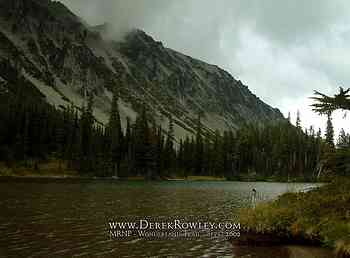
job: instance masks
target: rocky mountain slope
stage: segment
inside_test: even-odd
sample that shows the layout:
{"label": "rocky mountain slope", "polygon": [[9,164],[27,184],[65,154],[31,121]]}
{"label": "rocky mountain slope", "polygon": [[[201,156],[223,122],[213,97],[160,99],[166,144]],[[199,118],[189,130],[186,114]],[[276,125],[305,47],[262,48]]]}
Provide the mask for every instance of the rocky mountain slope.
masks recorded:
{"label": "rocky mountain slope", "polygon": [[167,127],[169,115],[175,120],[175,131],[177,136],[182,136],[193,131],[198,113],[202,114],[202,121],[207,131],[234,129],[246,122],[264,122],[283,118],[281,113],[263,102],[249,91],[247,86],[236,80],[227,72],[214,65],[208,64],[167,48],[142,31],[135,30],[126,35],[125,39],[121,41],[110,40],[108,25],[90,27],[60,2],[48,0],[0,0],[0,83],[3,91],[11,91],[11,83],[15,70],[22,72],[29,86],[40,91],[41,95],[51,104],[64,106],[73,104],[79,108],[82,104],[85,90],[95,95],[94,116],[103,123],[107,122],[111,99],[111,88],[118,87],[120,94],[120,108],[123,124],[128,116],[133,120],[145,104],[158,123]]}

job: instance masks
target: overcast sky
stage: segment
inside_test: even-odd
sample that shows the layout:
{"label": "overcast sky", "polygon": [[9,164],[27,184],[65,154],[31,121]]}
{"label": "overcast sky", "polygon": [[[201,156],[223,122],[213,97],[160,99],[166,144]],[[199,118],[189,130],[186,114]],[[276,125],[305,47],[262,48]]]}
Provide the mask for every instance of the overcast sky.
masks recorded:
{"label": "overcast sky", "polygon": [[[164,45],[210,63],[215,64],[225,69],[249,87],[251,91],[267,103],[280,109],[286,115],[291,111],[293,120],[298,109],[300,110],[302,123],[306,128],[311,125],[324,129],[327,120],[316,115],[311,111],[309,98],[315,89],[328,94],[336,93],[339,86],[350,87],[350,53],[350,2],[345,0],[215,0],[69,0],[60,0],[91,25],[107,22],[114,26],[118,37],[132,28],[143,29],[157,40],[162,41]],[[338,112],[332,116],[336,132],[342,128],[350,132],[350,118],[343,118],[343,112]]]}

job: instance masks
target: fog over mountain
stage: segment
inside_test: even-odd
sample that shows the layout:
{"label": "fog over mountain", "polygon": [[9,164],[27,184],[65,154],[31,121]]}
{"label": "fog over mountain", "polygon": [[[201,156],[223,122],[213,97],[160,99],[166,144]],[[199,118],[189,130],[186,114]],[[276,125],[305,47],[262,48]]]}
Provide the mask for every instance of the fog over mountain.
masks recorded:
{"label": "fog over mountain", "polygon": [[[132,0],[128,1],[118,0],[95,1],[91,0],[60,0],[90,24],[100,24],[106,21],[113,26],[114,36],[122,38],[123,34],[133,28],[143,29],[157,40],[161,40],[166,46],[224,68],[248,85],[250,89],[270,105],[279,107],[286,116],[289,110],[294,118],[297,110],[301,109],[302,121],[305,127],[312,125],[324,128],[325,119],[313,114],[309,106],[311,102],[308,98],[312,95],[314,89],[331,94],[340,86],[347,87],[350,83],[350,76],[346,70],[350,61],[347,42],[350,38],[350,19],[348,14],[350,10],[350,3],[344,0],[304,1],[287,0],[283,1],[268,0],[264,1],[226,0],[213,1],[205,0]],[[343,119],[343,114],[339,112],[334,115],[336,131],[343,127],[349,130],[349,119]]]}
{"label": "fog over mountain", "polygon": [[[64,108],[68,106],[81,110],[87,102],[86,96],[93,100],[92,106],[94,115],[98,122],[108,124],[111,106],[112,91],[118,90],[120,115],[122,124],[125,129],[128,119],[135,121],[137,115],[146,112],[152,119],[152,124],[167,128],[171,120],[174,124],[174,134],[177,139],[193,134],[198,127],[200,115],[204,134],[212,135],[217,131],[235,130],[248,123],[263,124],[283,120],[283,115],[278,109],[264,102],[245,84],[240,79],[221,68],[214,60],[206,62],[167,47],[161,41],[149,35],[144,27],[134,25],[126,19],[124,23],[110,22],[96,25],[75,14],[74,10],[57,1],[45,0],[0,0],[0,74],[0,91],[9,96],[17,96],[23,92],[15,89],[19,84],[18,80],[22,80],[21,85],[27,85],[27,98],[32,98],[34,102],[45,101],[57,107]],[[123,13],[133,13],[126,8]]]}

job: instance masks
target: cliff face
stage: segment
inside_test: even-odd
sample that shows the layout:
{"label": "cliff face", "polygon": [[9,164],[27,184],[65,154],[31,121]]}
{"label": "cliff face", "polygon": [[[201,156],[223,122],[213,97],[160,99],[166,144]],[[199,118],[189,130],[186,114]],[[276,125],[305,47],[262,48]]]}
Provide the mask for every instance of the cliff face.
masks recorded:
{"label": "cliff face", "polygon": [[125,121],[127,116],[134,120],[144,102],[159,124],[166,126],[170,115],[174,118],[176,135],[181,136],[193,131],[198,113],[202,114],[203,118],[202,122],[208,131],[234,129],[246,122],[257,122],[262,123],[283,118],[279,111],[267,105],[250,92],[248,88],[225,71],[214,65],[208,64],[164,47],[161,42],[157,42],[143,31],[135,30],[126,35],[124,40],[117,42],[107,37],[108,25],[90,27],[61,3],[48,0],[0,0],[0,75],[2,88],[10,87],[14,69],[20,71],[31,85],[40,91],[47,101],[55,105],[67,105],[72,103],[76,106],[82,106],[84,88],[95,95],[95,104],[94,115],[102,122],[107,122],[111,99],[111,89],[117,86],[120,92],[120,107],[122,120]]}

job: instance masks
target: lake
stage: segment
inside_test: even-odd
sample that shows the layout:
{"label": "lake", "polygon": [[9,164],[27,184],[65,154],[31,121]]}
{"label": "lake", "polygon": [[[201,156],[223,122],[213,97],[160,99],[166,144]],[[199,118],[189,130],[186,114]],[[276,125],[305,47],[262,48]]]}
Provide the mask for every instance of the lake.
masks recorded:
{"label": "lake", "polygon": [[65,179],[9,179],[0,181],[0,257],[234,257],[232,245],[222,236],[210,236],[203,233],[200,237],[186,238],[182,237],[167,239],[160,237],[151,237],[147,239],[134,235],[130,237],[111,237],[109,222],[113,221],[124,222],[137,222],[141,220],[157,222],[178,220],[188,222],[227,222],[238,223],[236,216],[239,208],[251,205],[250,196],[253,187],[263,199],[272,199],[287,191],[297,191],[309,188],[316,185],[300,183],[291,184],[281,183],[265,183],[225,182],[174,181],[156,182],[99,180]]}

